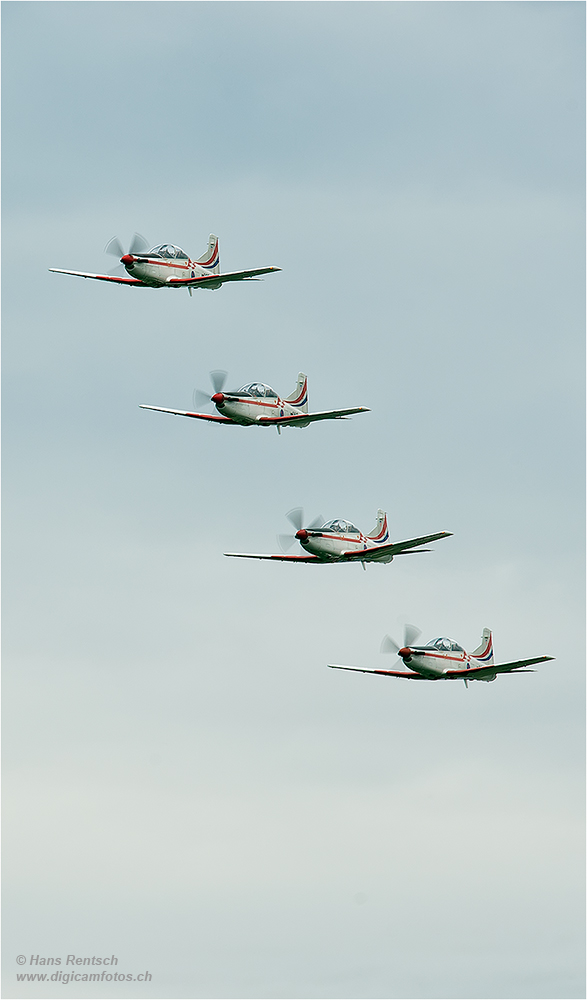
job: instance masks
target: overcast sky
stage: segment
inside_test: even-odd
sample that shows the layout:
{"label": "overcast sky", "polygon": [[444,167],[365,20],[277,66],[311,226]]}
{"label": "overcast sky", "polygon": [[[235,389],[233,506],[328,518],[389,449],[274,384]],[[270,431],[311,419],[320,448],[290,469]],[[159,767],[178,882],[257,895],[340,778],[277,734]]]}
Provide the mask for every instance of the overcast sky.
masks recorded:
{"label": "overcast sky", "polygon": [[[38,3],[3,3],[5,980],[6,997],[263,998],[571,998],[583,996],[584,459],[583,238],[584,4],[576,2],[150,2]],[[394,539],[449,529],[432,554],[383,566],[293,566],[222,558],[223,551],[274,552],[289,509],[300,504],[311,517],[345,517],[369,532],[382,506]],[[419,683],[327,670],[327,662],[383,666],[378,646],[387,631],[401,640],[405,620],[474,649],[490,626],[498,661],[544,654],[557,657],[531,674],[501,677],[493,684]],[[115,264],[102,250],[115,233],[127,247],[134,231],[202,255],[210,232],[218,233],[224,271],[277,264],[283,272],[211,292],[131,289],[48,272],[49,266],[102,272]],[[231,386],[259,379],[288,395],[300,370],[308,373],[310,409],[370,406],[354,419],[283,431],[219,427],[138,409],[140,403],[185,409],[216,367],[227,369]],[[33,956],[118,956],[118,972],[153,975],[147,984],[17,984]]]}

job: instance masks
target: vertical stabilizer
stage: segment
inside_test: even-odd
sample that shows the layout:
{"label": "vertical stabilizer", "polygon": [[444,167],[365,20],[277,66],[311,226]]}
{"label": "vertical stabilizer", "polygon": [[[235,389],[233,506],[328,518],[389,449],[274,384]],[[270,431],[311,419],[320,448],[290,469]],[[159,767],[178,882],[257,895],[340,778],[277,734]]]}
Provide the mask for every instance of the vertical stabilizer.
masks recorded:
{"label": "vertical stabilizer", "polygon": [[383,543],[389,541],[389,534],[387,524],[387,519],[386,512],[380,509],[377,512],[377,522],[375,528],[366,536],[369,538],[378,543]]}
{"label": "vertical stabilizer", "polygon": [[218,237],[210,233],[208,245],[206,252],[199,258],[195,262],[207,270],[211,274],[220,274],[219,247]]}
{"label": "vertical stabilizer", "polygon": [[298,379],[296,388],[290,396],[285,397],[285,400],[306,414],[308,411],[308,403],[307,376],[301,372],[298,375]]}
{"label": "vertical stabilizer", "polygon": [[492,634],[491,630],[484,627],[482,635],[482,641],[479,647],[470,654],[472,656],[488,665],[493,665],[494,661]]}

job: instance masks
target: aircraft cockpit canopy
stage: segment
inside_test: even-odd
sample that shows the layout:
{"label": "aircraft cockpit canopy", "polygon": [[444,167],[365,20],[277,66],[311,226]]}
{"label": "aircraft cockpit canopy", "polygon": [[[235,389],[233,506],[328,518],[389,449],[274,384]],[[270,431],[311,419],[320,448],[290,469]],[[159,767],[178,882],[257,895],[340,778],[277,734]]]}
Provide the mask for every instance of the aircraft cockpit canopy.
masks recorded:
{"label": "aircraft cockpit canopy", "polygon": [[239,393],[247,394],[257,398],[267,397],[274,398],[278,398],[276,392],[268,385],[261,383],[250,383],[240,388]]}
{"label": "aircraft cockpit canopy", "polygon": [[165,258],[180,259],[189,259],[186,253],[179,247],[169,244],[164,244],[153,247],[149,252],[149,255],[157,255]]}
{"label": "aircraft cockpit canopy", "polygon": [[428,642],[424,648],[433,648],[443,652],[455,651],[458,652],[464,651],[462,647],[450,638],[444,637],[440,637]]}
{"label": "aircraft cockpit canopy", "polygon": [[324,524],[320,530],[337,533],[359,533],[359,529],[349,522],[341,519],[335,519]]}

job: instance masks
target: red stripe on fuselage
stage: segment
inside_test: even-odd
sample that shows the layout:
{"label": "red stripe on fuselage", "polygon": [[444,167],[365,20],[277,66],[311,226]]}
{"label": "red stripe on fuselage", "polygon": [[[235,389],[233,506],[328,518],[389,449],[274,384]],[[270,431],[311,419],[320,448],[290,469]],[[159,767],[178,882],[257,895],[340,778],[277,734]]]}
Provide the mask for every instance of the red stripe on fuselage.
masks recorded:
{"label": "red stripe on fuselage", "polygon": [[448,654],[440,653],[415,651],[412,655],[415,657],[419,657],[436,658],[444,660],[451,660],[457,662],[464,662],[464,657],[454,656],[449,656]]}
{"label": "red stripe on fuselage", "polygon": [[368,540],[362,536],[357,540],[346,535],[330,535],[321,533],[321,537],[327,539],[339,541],[344,541],[345,543],[364,544],[362,543]]}
{"label": "red stripe on fuselage", "polygon": [[135,262],[132,266],[141,265],[164,266],[179,269],[189,270],[199,266],[201,266],[190,262],[185,265],[161,259],[142,259]]}
{"label": "red stripe on fuselage", "polygon": [[[241,403],[255,406],[278,409],[285,408],[285,404],[279,399],[277,403],[271,402],[264,402],[257,399],[245,397],[240,397],[237,399],[228,399],[225,404],[229,405],[232,403]],[[300,413],[300,416],[306,416],[306,414]],[[291,405],[291,403],[287,405]]]}

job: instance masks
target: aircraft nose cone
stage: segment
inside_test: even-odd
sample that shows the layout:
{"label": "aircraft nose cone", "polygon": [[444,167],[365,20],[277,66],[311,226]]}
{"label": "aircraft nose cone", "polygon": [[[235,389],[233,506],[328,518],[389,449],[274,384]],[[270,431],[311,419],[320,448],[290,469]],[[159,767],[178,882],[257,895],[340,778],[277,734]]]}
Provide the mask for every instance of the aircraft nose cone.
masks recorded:
{"label": "aircraft nose cone", "polygon": [[406,647],[404,647],[399,649],[398,654],[401,658],[405,659],[410,657],[411,656],[411,652],[410,648]]}
{"label": "aircraft nose cone", "polygon": [[120,259],[123,264],[127,266],[133,264],[135,259],[133,255],[129,253],[125,253]]}
{"label": "aircraft nose cone", "polygon": [[308,536],[308,531],[304,528],[300,529],[296,532],[295,536],[298,540],[302,542],[307,540]]}
{"label": "aircraft nose cone", "polygon": [[224,402],[224,394],[221,392],[217,392],[210,398],[217,406],[221,406]]}

